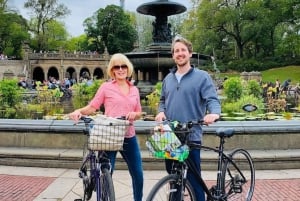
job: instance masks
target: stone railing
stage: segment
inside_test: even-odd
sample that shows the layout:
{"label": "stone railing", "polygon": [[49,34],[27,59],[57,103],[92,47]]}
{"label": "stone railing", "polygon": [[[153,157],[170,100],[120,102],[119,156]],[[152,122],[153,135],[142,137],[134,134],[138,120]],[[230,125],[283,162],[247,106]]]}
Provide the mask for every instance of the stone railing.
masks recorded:
{"label": "stone railing", "polygon": [[[86,138],[83,134],[84,125],[74,125],[72,121],[66,120],[20,120],[0,119],[0,165],[28,166],[50,167],[63,168],[74,168],[79,167],[82,159],[82,148]],[[292,120],[290,121],[246,121],[218,122],[210,126],[204,128],[204,143],[206,146],[217,147],[219,141],[215,134],[215,130],[221,127],[230,127],[235,129],[236,134],[231,138],[226,140],[226,151],[231,150],[237,147],[247,149],[253,158],[256,169],[287,169],[300,168],[300,152],[300,121]],[[136,121],[135,125],[143,159],[143,165],[145,169],[164,169],[164,163],[160,160],[154,159],[146,149],[145,142],[150,131],[155,126],[155,122],[147,121]],[[215,170],[217,162],[215,153],[205,151],[201,152],[202,169],[209,170]],[[122,159],[118,158],[117,163],[118,169],[127,169],[126,165]]]}
{"label": "stone railing", "polygon": [[[221,121],[209,126],[204,126],[204,144],[210,146],[218,146],[218,138],[214,135],[216,130],[221,127],[229,127],[235,129],[235,136],[227,140],[226,145],[226,149],[232,149],[238,147],[255,150],[278,149],[282,150],[289,149],[300,149],[300,120],[292,120],[288,121]],[[82,148],[84,136],[82,132],[84,125],[78,125],[74,126],[73,122],[69,120],[32,120],[0,119],[0,146],[17,147],[57,148]],[[145,141],[148,133],[154,126],[156,122],[146,121],[136,121],[135,124],[137,133],[142,149],[145,149]]]}
{"label": "stone railing", "polygon": [[29,59],[102,59],[104,58],[103,54],[87,53],[63,53],[63,54],[52,52],[48,52],[50,53],[30,53],[29,55]]}

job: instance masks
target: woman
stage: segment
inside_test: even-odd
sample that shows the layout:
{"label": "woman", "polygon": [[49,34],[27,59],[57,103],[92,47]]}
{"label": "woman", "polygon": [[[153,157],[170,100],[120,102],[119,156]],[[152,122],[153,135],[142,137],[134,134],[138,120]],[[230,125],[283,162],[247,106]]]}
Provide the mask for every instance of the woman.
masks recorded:
{"label": "woman", "polygon": [[[133,73],[133,65],[125,55],[118,53],[112,56],[107,69],[107,74],[111,79],[107,82],[103,83],[94,97],[87,106],[76,110],[69,114],[70,118],[77,122],[82,115],[88,115],[93,113],[103,105],[105,110],[105,115],[111,117],[117,117],[124,116],[131,122],[140,118],[141,116],[141,108],[139,92],[138,90],[127,78],[131,77]],[[143,191],[143,175],[142,162],[139,145],[136,137],[134,125],[132,124],[128,129],[125,135],[123,149],[120,153],[127,164],[132,180],[133,192],[135,201],[142,201]],[[108,154],[111,160],[112,170],[113,172],[117,151],[109,151]]]}

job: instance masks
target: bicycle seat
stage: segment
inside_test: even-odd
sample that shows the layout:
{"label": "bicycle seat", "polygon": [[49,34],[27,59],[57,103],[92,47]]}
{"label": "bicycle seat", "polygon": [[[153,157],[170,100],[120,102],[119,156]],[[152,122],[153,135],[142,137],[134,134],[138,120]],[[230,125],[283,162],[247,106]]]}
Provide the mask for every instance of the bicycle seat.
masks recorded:
{"label": "bicycle seat", "polygon": [[233,136],[234,134],[234,129],[232,128],[218,128],[216,131],[216,135],[220,137],[227,137],[229,138]]}

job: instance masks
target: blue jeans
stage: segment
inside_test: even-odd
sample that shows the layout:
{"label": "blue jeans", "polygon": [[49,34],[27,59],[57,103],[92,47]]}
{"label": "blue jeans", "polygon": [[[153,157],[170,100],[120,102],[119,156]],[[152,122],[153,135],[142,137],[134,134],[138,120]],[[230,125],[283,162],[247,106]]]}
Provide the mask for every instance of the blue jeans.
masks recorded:
{"label": "blue jeans", "polygon": [[[199,182],[198,182],[196,178],[191,171],[188,170],[187,174],[187,178],[188,180],[191,184],[194,190],[196,197],[196,201],[205,201],[205,194],[203,189]],[[198,149],[193,149],[195,150],[191,150],[188,157],[193,161],[195,166],[200,174],[201,174],[201,170],[200,163],[201,162],[200,155],[200,150]],[[167,172],[170,174],[172,166],[173,163],[178,161],[176,161],[167,159],[165,162]],[[196,143],[198,144],[202,142],[194,141],[194,143]]]}
{"label": "blue jeans", "polygon": [[[141,157],[139,145],[136,136],[129,138],[125,138],[124,141],[123,150],[121,151],[120,152],[123,158],[127,164],[132,180],[133,191],[134,197],[134,201],[142,201],[143,193],[143,181],[144,183],[143,174],[142,159]],[[107,153],[111,161],[112,167],[112,172],[113,172],[115,165],[115,161],[117,152],[115,151],[111,151]]]}

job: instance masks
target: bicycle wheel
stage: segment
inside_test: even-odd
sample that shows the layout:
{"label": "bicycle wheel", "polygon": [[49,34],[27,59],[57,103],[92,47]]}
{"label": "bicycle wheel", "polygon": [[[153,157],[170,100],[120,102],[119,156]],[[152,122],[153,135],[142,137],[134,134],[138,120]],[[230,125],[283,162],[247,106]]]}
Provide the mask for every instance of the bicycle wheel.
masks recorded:
{"label": "bicycle wheel", "polygon": [[101,201],[115,201],[115,194],[114,187],[110,171],[106,168],[104,168],[102,169],[102,173],[100,176],[98,185],[96,190],[97,194],[97,198],[101,197]]}
{"label": "bicycle wheel", "polygon": [[253,195],[255,183],[255,172],[253,163],[252,159],[250,155],[246,150],[242,149],[235,149],[230,155],[229,153],[230,160],[227,160],[224,165],[222,171],[222,178],[221,182],[222,188],[224,195],[224,200],[231,201],[251,201]]}
{"label": "bicycle wheel", "polygon": [[183,193],[183,197],[181,200],[181,192],[180,183],[181,183],[178,175],[167,175],[158,181],[152,189],[149,194],[146,200],[147,201],[194,201],[196,200],[195,195],[193,189],[191,185],[187,180],[186,182],[185,189],[183,190],[184,194]]}
{"label": "bicycle wheel", "polygon": [[91,199],[93,191],[95,187],[95,180],[93,176],[92,175],[91,165],[90,160],[87,160],[82,166],[80,171],[81,177],[83,181],[83,193],[84,191],[83,201],[87,201]]}

